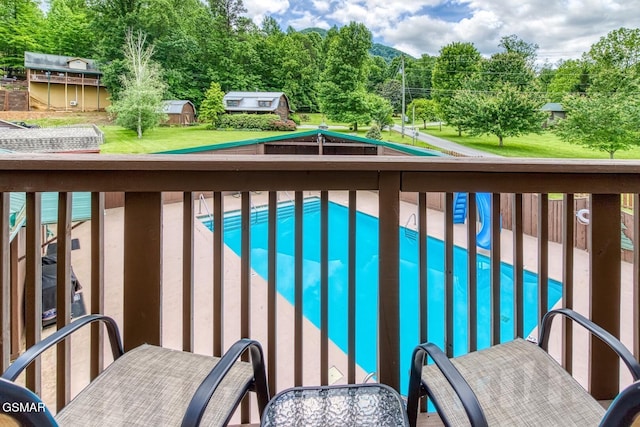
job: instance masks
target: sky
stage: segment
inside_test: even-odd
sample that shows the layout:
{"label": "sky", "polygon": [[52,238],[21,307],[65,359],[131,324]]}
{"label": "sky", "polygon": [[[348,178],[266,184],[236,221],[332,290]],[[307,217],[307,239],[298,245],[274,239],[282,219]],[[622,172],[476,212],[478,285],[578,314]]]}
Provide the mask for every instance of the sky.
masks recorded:
{"label": "sky", "polygon": [[498,44],[501,37],[514,34],[524,41],[539,45],[538,62],[554,64],[563,59],[578,58],[607,33],[620,27],[635,28],[639,27],[640,1],[635,0],[409,0],[243,0],[249,16],[259,26],[265,16],[273,16],[284,30],[290,26],[297,30],[312,27],[329,28],[334,25],[341,26],[353,21],[365,24],[373,34],[374,41],[396,48],[416,57],[424,54],[437,55],[441,47],[455,41],[470,42],[484,55],[488,56],[499,51]]}

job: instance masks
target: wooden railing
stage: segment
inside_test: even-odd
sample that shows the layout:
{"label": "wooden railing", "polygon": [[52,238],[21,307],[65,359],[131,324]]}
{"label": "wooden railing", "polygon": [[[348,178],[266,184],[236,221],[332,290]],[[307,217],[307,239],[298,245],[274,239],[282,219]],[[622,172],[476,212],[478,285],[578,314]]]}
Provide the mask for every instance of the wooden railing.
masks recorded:
{"label": "wooden railing", "polygon": [[[640,193],[640,162],[358,157],[142,155],[138,156],[84,155],[4,155],[0,160],[0,318],[2,329],[0,368],[6,369],[16,337],[18,248],[9,242],[9,192],[26,192],[25,275],[25,333],[27,346],[41,339],[41,259],[40,192],[58,191],[58,277],[68,278],[71,261],[71,192],[92,191],[87,266],[83,284],[91,296],[88,311],[111,314],[121,322],[126,350],[146,342],[219,355],[237,338],[248,336],[262,340],[267,352],[269,381],[272,392],[294,385],[328,384],[332,366],[340,364],[327,327],[331,306],[329,272],[329,240],[348,246],[347,313],[342,327],[348,332],[343,368],[347,382],[362,381],[358,358],[356,312],[372,309],[356,305],[358,295],[373,284],[358,283],[357,209],[378,215],[378,244],[377,349],[377,380],[400,390],[402,378],[408,374],[400,355],[401,339],[406,340],[400,325],[400,227],[415,213],[419,260],[415,292],[419,297],[419,334],[409,339],[416,344],[429,339],[427,304],[431,285],[444,285],[444,314],[441,327],[447,353],[454,353],[454,302],[456,285],[468,288],[468,339],[462,346],[473,351],[478,345],[477,279],[478,253],[487,254],[490,272],[490,342],[501,341],[501,264],[506,261],[513,265],[514,321],[510,336],[525,336],[531,332],[524,329],[523,277],[528,269],[538,274],[538,319],[548,306],[547,282],[550,276],[564,283],[559,305],[578,309],[622,340],[640,354],[638,273],[640,265],[637,242],[632,264],[620,262],[620,193]],[[567,328],[559,356],[569,371],[585,365],[584,382],[596,399],[609,398],[619,391],[618,362],[597,342],[584,341],[585,349]],[[319,330],[317,335],[303,314],[304,271],[303,206],[305,192],[313,192],[320,197],[320,241]],[[277,293],[277,209],[279,196],[293,195],[294,240],[292,282],[295,298],[292,307]],[[470,193],[468,212],[477,212],[476,192],[491,193],[491,245],[488,251],[476,248],[477,221],[453,225],[454,192]],[[257,291],[249,243],[253,205],[259,197],[267,205],[268,229],[266,288]],[[589,254],[574,248],[575,218],[574,193],[590,193]],[[236,207],[240,211],[241,249],[238,269],[231,272],[234,257],[225,252],[223,212]],[[548,193],[564,193],[563,244],[549,242]],[[57,406],[62,408],[71,396],[69,347],[58,348]],[[195,219],[194,203],[201,192],[210,196],[214,230],[203,249],[199,239],[203,229]],[[444,271],[437,283],[428,283],[430,264],[426,241],[427,234],[443,237]],[[538,192],[538,237],[534,240],[523,233],[523,195]],[[330,237],[328,201],[336,199],[348,209],[348,234]],[[125,192],[124,213],[113,211],[113,216],[122,215],[123,229],[105,223],[104,192]],[[70,322],[69,280],[58,280],[58,327]],[[90,346],[92,378],[103,368],[101,337],[94,330]],[[466,247],[468,283],[457,283],[454,246]],[[427,208],[427,193],[445,193],[444,214],[436,217]],[[511,231],[501,228],[500,200],[512,197]],[[36,363],[26,373],[27,386],[41,393],[41,367]],[[183,205],[163,206],[162,192],[183,192]],[[124,257],[120,269],[110,267],[120,255],[105,240],[120,239]],[[417,206],[400,200],[405,193],[417,193]],[[633,224],[634,237],[640,235],[638,214]],[[115,295],[109,286],[122,291],[122,305]],[[198,280],[200,267],[206,269],[206,281]],[[590,349],[592,364],[580,362]],[[250,420],[245,409],[242,422]],[[171,292],[178,300],[166,300]]]}
{"label": "wooden railing", "polygon": [[38,74],[32,73],[30,76],[31,81],[43,83],[64,84],[69,84],[91,86],[96,86],[101,85],[100,80],[96,78],[86,77],[81,77],[63,76],[53,75],[48,76],[44,74]]}

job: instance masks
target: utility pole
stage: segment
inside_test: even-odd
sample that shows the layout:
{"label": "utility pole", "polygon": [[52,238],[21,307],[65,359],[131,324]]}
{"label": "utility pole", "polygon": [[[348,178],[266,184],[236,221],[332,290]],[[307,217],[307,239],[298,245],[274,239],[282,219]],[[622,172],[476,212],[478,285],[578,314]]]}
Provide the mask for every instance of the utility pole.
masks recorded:
{"label": "utility pole", "polygon": [[404,55],[401,55],[401,61],[402,83],[402,101],[401,124],[401,137],[404,138],[405,132],[405,70]]}

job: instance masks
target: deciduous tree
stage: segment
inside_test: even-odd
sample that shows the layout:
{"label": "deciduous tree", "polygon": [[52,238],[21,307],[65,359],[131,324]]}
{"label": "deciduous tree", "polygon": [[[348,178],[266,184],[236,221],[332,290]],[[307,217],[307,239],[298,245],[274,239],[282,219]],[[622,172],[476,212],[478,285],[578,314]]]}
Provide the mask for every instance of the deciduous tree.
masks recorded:
{"label": "deciduous tree", "polygon": [[371,32],[362,24],[353,22],[341,28],[336,35],[330,38],[324,70],[322,74],[321,104],[323,113],[329,118],[333,120],[352,123],[355,131],[359,123],[367,123],[370,119],[370,113],[366,90],[368,52],[372,43]]}
{"label": "deciduous tree", "polygon": [[428,100],[423,98],[419,98],[412,101],[407,107],[407,113],[413,115],[415,112],[415,118],[423,121],[423,128],[426,129],[427,122],[435,121],[439,120],[438,115],[438,111],[437,104],[432,100]]}
{"label": "deciduous tree", "polygon": [[640,144],[640,109],[633,97],[623,94],[604,94],[594,93],[589,96],[566,96],[562,103],[567,113],[567,117],[556,124],[554,129],[561,139],[570,143],[581,145],[593,150],[607,152],[612,159],[617,151],[627,149]]}
{"label": "deciduous tree", "polygon": [[152,59],[154,51],[153,45],[146,46],[146,36],[140,32],[134,34],[130,30],[127,34],[124,47],[125,63],[128,72],[121,77],[123,88],[119,99],[113,102],[109,108],[110,112],[116,114],[116,124],[136,131],[139,139],[145,131],[158,125],[165,115],[162,111],[162,98],[165,87],[164,83],[161,79],[161,69]]}
{"label": "deciduous tree", "polygon": [[506,83],[501,86],[496,87],[495,91],[475,92],[468,90],[458,92],[451,103],[452,108],[461,110],[455,115],[464,119],[460,126],[472,135],[492,134],[498,137],[500,147],[503,147],[504,137],[514,137],[530,133],[539,133],[542,129],[541,124],[545,116],[539,109],[541,104],[540,99],[533,94],[521,91],[511,83]]}

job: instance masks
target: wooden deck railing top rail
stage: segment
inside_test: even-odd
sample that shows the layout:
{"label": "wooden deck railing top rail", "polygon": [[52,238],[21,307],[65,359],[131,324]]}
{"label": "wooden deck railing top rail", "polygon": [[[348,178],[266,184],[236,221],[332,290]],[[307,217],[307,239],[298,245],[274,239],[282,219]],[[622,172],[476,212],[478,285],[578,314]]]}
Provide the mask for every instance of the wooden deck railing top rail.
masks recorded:
{"label": "wooden deck railing top rail", "polygon": [[[0,191],[48,191],[54,188],[60,191],[170,191],[201,190],[204,182],[209,190],[302,190],[323,188],[329,190],[378,189],[378,172],[397,172],[401,174],[401,191],[472,191],[530,193],[580,193],[601,194],[640,193],[640,162],[632,161],[506,159],[434,158],[412,158],[355,156],[341,157],[295,156],[265,156],[237,155],[233,156],[163,155],[67,155],[53,158],[46,155],[4,155],[0,162]],[[50,173],[55,173],[56,182],[52,184]]]}

